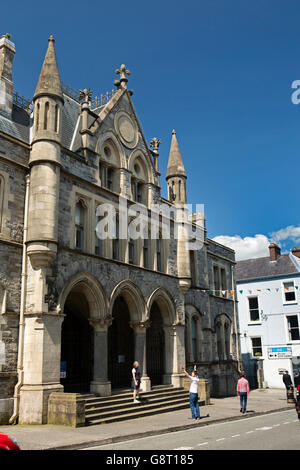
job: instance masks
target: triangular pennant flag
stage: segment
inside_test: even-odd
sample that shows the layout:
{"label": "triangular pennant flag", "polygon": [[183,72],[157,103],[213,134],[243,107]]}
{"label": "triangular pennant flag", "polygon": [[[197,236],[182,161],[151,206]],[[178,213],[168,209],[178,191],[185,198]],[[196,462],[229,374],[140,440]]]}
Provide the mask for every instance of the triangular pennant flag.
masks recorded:
{"label": "triangular pennant flag", "polygon": [[271,289],[269,288],[266,289],[270,292],[271,292]]}
{"label": "triangular pennant flag", "polygon": [[248,290],[249,294],[252,294],[252,290]]}
{"label": "triangular pennant flag", "polygon": [[243,290],[238,291],[240,292],[241,295],[243,292]]}
{"label": "triangular pennant flag", "polygon": [[222,290],[222,295],[225,296],[226,294],[226,290]]}
{"label": "triangular pennant flag", "polygon": [[231,290],[230,292],[233,297],[234,294],[234,290]]}
{"label": "triangular pennant flag", "polygon": [[261,289],[257,289],[257,291],[261,292]]}
{"label": "triangular pennant flag", "polygon": [[298,286],[294,286],[296,287],[294,288],[298,290]]}
{"label": "triangular pennant flag", "polygon": [[280,291],[279,290],[279,288],[276,288],[276,292]]}
{"label": "triangular pennant flag", "polygon": [[210,294],[213,295],[214,293],[213,289],[212,291],[211,289]]}

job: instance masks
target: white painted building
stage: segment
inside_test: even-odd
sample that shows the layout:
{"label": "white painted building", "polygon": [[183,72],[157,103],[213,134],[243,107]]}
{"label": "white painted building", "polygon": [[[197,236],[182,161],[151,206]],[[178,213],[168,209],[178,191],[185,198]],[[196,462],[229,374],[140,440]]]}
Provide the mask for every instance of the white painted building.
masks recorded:
{"label": "white painted building", "polygon": [[236,272],[239,326],[241,338],[241,351],[245,372],[252,387],[258,387],[257,374],[258,361],[261,360],[263,373],[262,386],[272,388],[284,388],[282,377],[282,371],[288,370],[292,378],[295,372],[300,370],[300,248],[295,248],[288,254],[281,254],[280,249],[277,245],[272,243],[269,248],[271,256],[260,258],[244,260],[237,263]]}

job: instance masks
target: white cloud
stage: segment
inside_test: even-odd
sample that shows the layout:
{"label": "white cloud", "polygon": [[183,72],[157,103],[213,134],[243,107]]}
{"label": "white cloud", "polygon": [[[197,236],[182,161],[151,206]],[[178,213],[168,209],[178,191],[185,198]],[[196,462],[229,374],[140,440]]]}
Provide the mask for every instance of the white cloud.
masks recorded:
{"label": "white cloud", "polygon": [[300,242],[300,226],[296,227],[291,225],[273,232],[267,236],[262,234],[257,234],[253,236],[247,236],[243,238],[238,235],[232,236],[223,235],[214,237],[215,241],[235,250],[236,254],[236,259],[237,261],[254,258],[269,256],[269,251],[268,247],[271,242],[274,242],[280,246],[282,252],[289,252],[293,246],[299,246]]}
{"label": "white cloud", "polygon": [[270,239],[266,236],[261,234],[258,234],[252,237],[245,237],[243,238],[237,235],[233,236],[228,236],[224,235],[218,236],[212,239],[217,242],[235,250],[236,254],[236,260],[238,261],[246,259],[262,257],[269,255],[269,251],[268,247],[270,243]]}
{"label": "white cloud", "polygon": [[275,232],[272,232],[270,235],[271,240],[275,242],[275,243],[279,243],[283,241],[290,240],[296,244],[300,243],[300,226],[298,227],[293,226],[289,226],[287,227],[279,230]]}

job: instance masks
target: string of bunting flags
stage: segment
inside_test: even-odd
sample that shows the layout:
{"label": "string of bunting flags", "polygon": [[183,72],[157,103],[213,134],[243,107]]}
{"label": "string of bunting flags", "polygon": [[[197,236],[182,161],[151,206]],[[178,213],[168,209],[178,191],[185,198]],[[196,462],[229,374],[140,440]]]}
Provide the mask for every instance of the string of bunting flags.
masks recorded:
{"label": "string of bunting flags", "polygon": [[296,285],[293,285],[295,286],[286,286],[288,287],[283,286],[274,288],[270,288],[248,289],[243,289],[235,291],[236,290],[229,289],[225,290],[217,289],[213,289],[209,288],[205,289],[202,288],[198,289],[193,289],[193,292],[196,293],[202,292],[206,293],[210,293],[211,295],[215,295],[216,293],[220,296],[221,292],[224,297],[229,292],[233,297],[235,292],[240,292],[238,293],[243,294],[245,292],[250,295],[257,292],[271,292],[273,291],[278,292],[282,290],[289,292],[294,292],[294,289],[298,290],[300,286]]}

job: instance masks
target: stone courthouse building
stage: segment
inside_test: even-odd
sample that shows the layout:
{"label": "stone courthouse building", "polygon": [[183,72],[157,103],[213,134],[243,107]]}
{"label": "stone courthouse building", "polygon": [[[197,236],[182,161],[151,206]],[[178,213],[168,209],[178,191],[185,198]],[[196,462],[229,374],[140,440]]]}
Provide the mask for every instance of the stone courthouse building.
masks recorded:
{"label": "stone courthouse building", "polygon": [[61,83],[54,47],[54,38],[50,37],[45,58],[32,101],[27,102],[13,91],[12,69],[15,47],[7,36],[1,36],[0,43],[0,422],[47,423],[48,396],[53,392],[78,392],[109,396],[114,390],[130,387],[132,361],[138,360],[142,368],[142,390],[150,390],[153,385],[168,384],[178,387],[182,382],[181,364],[191,368],[196,365],[201,376],[209,380],[211,396],[227,396],[235,393],[239,356],[238,329],[233,291],[235,258],[233,251],[207,238],[203,213],[195,213],[188,217],[193,229],[200,228],[203,234],[203,246],[197,250],[188,249],[186,235],[175,237],[172,211],[169,219],[171,236],[167,239],[162,236],[163,215],[158,215],[158,235],[137,239],[120,236],[118,229],[114,238],[99,239],[97,228],[104,217],[97,208],[109,203],[116,211],[115,227],[120,225],[120,199],[128,211],[136,202],[149,217],[152,204],[164,203],[168,208],[183,207],[186,202],[186,173],[174,130],[172,134],[167,176],[168,200],[162,198],[158,162],[160,141],[154,138],[147,144],[132,102],[132,93],[127,87],[129,71],[122,65],[119,69],[114,91],[92,101],[92,93],[85,88],[77,95]]}

